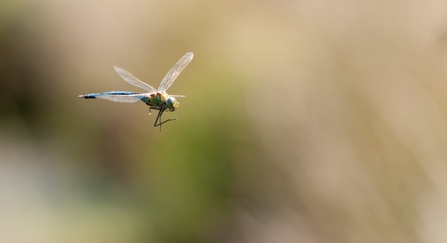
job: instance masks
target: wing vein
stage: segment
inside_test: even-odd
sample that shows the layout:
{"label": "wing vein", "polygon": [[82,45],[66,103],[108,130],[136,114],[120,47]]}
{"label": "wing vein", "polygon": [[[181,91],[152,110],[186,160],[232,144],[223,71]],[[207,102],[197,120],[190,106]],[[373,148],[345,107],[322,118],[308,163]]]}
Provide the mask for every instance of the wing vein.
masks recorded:
{"label": "wing vein", "polygon": [[119,74],[122,79],[130,84],[145,90],[150,92],[151,93],[156,92],[156,89],[150,85],[147,84],[143,82],[137,78],[127,71],[119,67],[115,66],[114,67],[115,71]]}
{"label": "wing vein", "polygon": [[175,64],[173,68],[171,68],[162,81],[159,86],[158,91],[164,92],[165,91],[169,88],[178,76],[189,63],[190,63],[194,56],[192,52],[188,52]]}

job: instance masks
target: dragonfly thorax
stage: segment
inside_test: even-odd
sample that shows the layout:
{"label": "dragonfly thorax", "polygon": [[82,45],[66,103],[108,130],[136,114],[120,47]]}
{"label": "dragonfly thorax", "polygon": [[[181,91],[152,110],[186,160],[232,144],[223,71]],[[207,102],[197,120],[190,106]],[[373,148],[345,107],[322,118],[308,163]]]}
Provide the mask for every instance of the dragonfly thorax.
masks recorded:
{"label": "dragonfly thorax", "polygon": [[162,93],[157,92],[157,93],[150,94],[146,101],[147,105],[156,107],[160,107],[167,103],[166,102],[169,96],[164,92]]}
{"label": "dragonfly thorax", "polygon": [[179,107],[179,103],[174,97],[170,96],[165,92],[158,92],[150,95],[144,102],[148,105],[153,108],[157,108],[162,109],[164,107],[170,110],[168,111],[173,111]]}

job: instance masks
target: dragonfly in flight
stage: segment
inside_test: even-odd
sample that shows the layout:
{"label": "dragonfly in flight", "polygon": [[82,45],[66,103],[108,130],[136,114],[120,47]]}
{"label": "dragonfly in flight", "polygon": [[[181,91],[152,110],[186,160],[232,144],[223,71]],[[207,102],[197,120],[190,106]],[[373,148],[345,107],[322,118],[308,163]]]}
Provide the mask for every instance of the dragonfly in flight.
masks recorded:
{"label": "dragonfly in flight", "polygon": [[163,112],[174,112],[179,106],[179,102],[174,98],[185,97],[184,95],[170,95],[165,92],[172,84],[185,67],[190,63],[194,56],[192,52],[188,52],[172,67],[161,82],[157,89],[141,81],[125,70],[119,67],[114,66],[115,71],[120,75],[122,79],[130,84],[145,90],[149,92],[145,93],[140,93],[125,91],[112,91],[100,93],[94,93],[77,96],[80,98],[91,99],[104,99],[116,102],[134,103],[139,101],[143,102],[149,106],[149,116],[151,113],[151,109],[159,111],[154,124],[154,127],[160,126],[160,130],[163,123],[179,119],[177,118],[173,118],[162,121],[162,116]]}

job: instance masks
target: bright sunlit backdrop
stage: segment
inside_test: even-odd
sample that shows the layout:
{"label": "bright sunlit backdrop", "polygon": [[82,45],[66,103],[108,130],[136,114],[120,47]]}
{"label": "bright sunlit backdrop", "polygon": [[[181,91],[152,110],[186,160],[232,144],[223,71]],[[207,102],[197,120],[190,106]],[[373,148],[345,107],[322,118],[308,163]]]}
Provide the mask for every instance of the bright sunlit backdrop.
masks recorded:
{"label": "bright sunlit backdrop", "polygon": [[[447,83],[446,75],[447,5],[443,0],[420,3],[404,1],[365,3],[354,1],[179,1],[23,1],[0,2],[0,199],[0,242],[255,242],[446,242],[447,206]],[[142,92],[122,80],[111,67],[116,64],[155,87],[180,57],[191,50],[196,56],[167,92],[186,96],[175,113],[165,113],[164,118],[179,117],[177,121],[166,123],[162,132],[153,127],[156,114],[149,115],[148,107],[144,103],[128,104],[76,98],[81,94],[118,90]]]}

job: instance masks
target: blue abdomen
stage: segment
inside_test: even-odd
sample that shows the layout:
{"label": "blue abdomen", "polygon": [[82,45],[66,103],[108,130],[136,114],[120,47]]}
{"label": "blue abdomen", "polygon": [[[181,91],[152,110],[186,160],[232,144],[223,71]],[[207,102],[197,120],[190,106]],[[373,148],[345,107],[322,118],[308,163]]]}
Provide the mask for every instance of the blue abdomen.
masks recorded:
{"label": "blue abdomen", "polygon": [[139,94],[135,92],[123,91],[109,91],[111,92],[95,93],[87,94],[83,96],[83,98],[88,99],[96,99],[94,98],[102,96],[107,95],[128,95]]}

